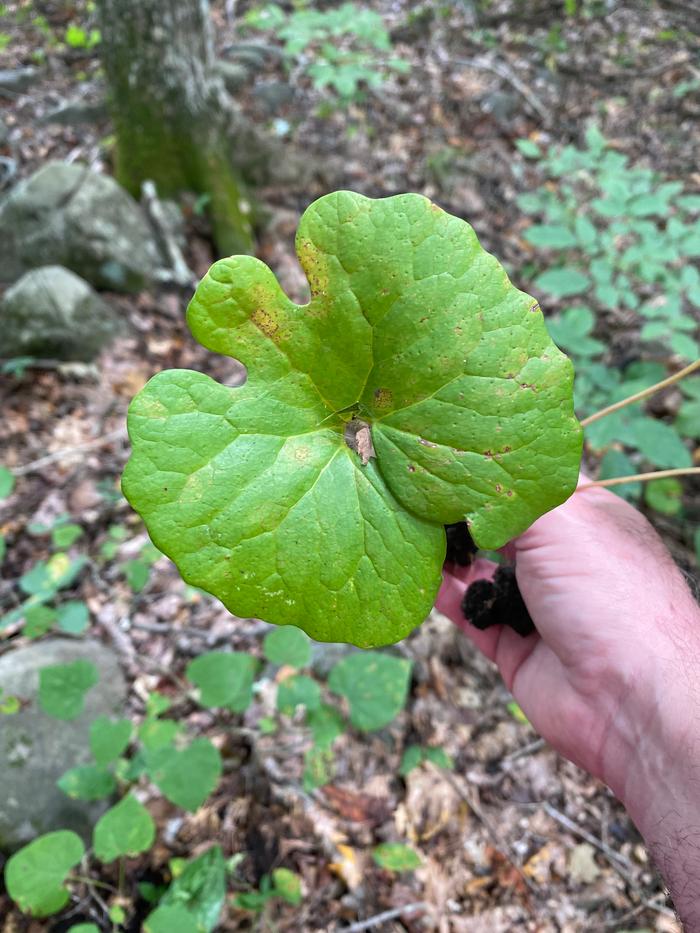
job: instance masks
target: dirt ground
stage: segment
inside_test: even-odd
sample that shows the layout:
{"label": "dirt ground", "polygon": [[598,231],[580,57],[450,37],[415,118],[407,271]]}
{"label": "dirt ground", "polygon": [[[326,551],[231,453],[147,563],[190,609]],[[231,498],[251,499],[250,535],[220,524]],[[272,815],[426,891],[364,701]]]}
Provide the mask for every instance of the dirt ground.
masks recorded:
{"label": "dirt ground", "polygon": [[[337,743],[335,776],[329,786],[307,794],[300,785],[305,732],[295,721],[273,738],[254,733],[267,701],[264,692],[241,725],[187,705],[179,713],[193,733],[210,735],[224,756],[225,775],[217,791],[196,815],[184,815],[154,793],[150,806],[160,833],[149,855],[128,861],[127,888],[135,915],[126,930],[138,930],[148,907],[135,890],[138,881],[163,879],[169,857],[195,855],[217,839],[227,854],[245,853],[240,876],[252,885],[278,864],[300,873],[305,889],[301,908],[275,905],[261,921],[231,907],[225,913],[220,930],[311,931],[353,929],[494,933],[501,931],[680,931],[669,899],[630,820],[608,789],[554,753],[520,717],[494,670],[445,619],[436,614],[399,648],[416,665],[408,707],[389,728],[369,737],[347,732]],[[566,18],[556,2],[413,3],[408,0],[376,0],[370,5],[387,16],[397,52],[413,65],[358,105],[318,116],[318,93],[300,79],[288,99],[271,110],[259,86],[287,80],[273,55],[238,95],[243,110],[261,127],[285,120],[288,146],[305,151],[312,168],[297,180],[271,181],[259,193],[268,215],[258,248],[294,299],[306,290],[291,244],[299,215],[311,199],[345,186],[372,196],[420,191],[473,224],[484,244],[516,271],[528,258],[515,201],[528,170],[513,141],[528,136],[544,144],[578,140],[592,116],[618,149],[674,177],[699,181],[697,160],[699,95],[673,96],[675,83],[700,74],[700,8],[694,2],[600,2],[606,15]],[[3,612],[18,600],[13,581],[47,553],[45,540],[26,533],[27,525],[67,512],[86,529],[81,548],[90,558],[73,591],[91,608],[91,634],[114,646],[130,682],[130,712],[139,720],[147,690],[171,691],[189,658],[218,644],[260,655],[262,623],[232,618],[216,601],[188,591],[167,558],[156,561],[146,588],[134,595],[121,565],[144,544],[144,528],[119,493],[119,477],[128,452],[124,420],[128,402],[153,373],[168,367],[198,368],[227,383],[242,378],[239,365],[199,348],[183,325],[188,289],[161,287],[131,297],[107,295],[127,323],[127,331],[94,365],[50,366],[0,378],[2,461],[20,474],[14,496],[0,504],[0,525],[8,546],[0,586]],[[100,107],[93,108],[89,121],[71,125],[46,118],[69,102],[98,106],[105,97],[96,51],[63,50],[48,52],[40,73],[27,92],[1,98],[9,138],[2,149],[14,184],[49,159],[69,159],[110,172],[110,124]],[[11,906],[0,885],[0,931],[68,930],[71,924],[92,919],[88,890],[63,916],[31,923]],[[372,864],[370,847],[396,837],[413,841],[423,861],[414,873],[392,874]],[[397,774],[402,751],[410,743],[442,746],[456,762],[452,773],[424,765],[403,778]],[[189,210],[186,259],[198,277],[213,259],[204,220]],[[3,67],[26,66],[42,35],[7,20],[1,27],[13,36]],[[235,41],[238,20],[227,17],[228,4],[214,3],[218,49]],[[128,527],[129,537],[112,560],[98,558],[112,525]],[[64,4],[46,3],[48,22],[58,28],[75,13]],[[27,642],[17,628],[0,631],[0,653]],[[387,912],[389,917],[362,928],[359,923]],[[251,5],[238,3],[236,18]]]}

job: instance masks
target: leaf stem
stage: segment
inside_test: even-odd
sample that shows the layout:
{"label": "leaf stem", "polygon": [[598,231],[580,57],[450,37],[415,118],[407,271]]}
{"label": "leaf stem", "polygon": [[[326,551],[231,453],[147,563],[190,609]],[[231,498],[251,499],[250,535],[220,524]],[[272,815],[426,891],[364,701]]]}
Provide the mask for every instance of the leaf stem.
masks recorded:
{"label": "leaf stem", "polygon": [[71,874],[66,877],[66,882],[81,883],[91,886],[104,889],[114,893],[119,893],[116,887],[108,883],[104,882],[85,876]]}
{"label": "leaf stem", "polygon": [[657,471],[593,481],[578,486],[576,492],[590,488],[601,487],[606,487],[635,482],[644,482],[671,477],[700,474],[700,467],[689,467]]}
{"label": "leaf stem", "polygon": [[584,428],[602,418],[635,402],[645,398],[670,385],[674,384],[693,372],[700,369],[700,358],[673,375],[653,385],[622,400],[608,406],[584,419],[580,422]]}

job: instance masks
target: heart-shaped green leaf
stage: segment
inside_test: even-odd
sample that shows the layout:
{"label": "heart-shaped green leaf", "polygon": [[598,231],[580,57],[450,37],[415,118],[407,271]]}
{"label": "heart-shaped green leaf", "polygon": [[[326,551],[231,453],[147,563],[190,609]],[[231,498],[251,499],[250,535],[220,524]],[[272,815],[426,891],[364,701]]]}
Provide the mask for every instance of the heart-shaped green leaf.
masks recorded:
{"label": "heart-shaped green leaf", "polygon": [[122,856],[135,856],[150,848],[155,838],[155,825],[149,812],[133,795],[127,794],[121,801],[109,810],[100,818],[95,826],[93,836],[93,846],[95,854],[101,861],[108,863]]}
{"label": "heart-shaped green leaf", "polygon": [[118,758],[128,745],[132,734],[132,725],[130,720],[126,719],[113,720],[107,717],[103,716],[94,720],[90,726],[90,747],[94,760],[100,765],[106,765]]}
{"label": "heart-shaped green leaf", "polygon": [[69,894],[64,885],[66,875],[82,859],[84,852],[83,843],[74,832],[62,830],[40,836],[13,855],[7,863],[5,870],[5,882],[9,895],[23,911],[37,917],[46,917],[61,910],[68,902]]}
{"label": "heart-shaped green leaf", "polygon": [[337,663],[330,672],[328,684],[330,689],[348,700],[350,707],[350,720],[355,727],[364,731],[379,729],[390,723],[403,708],[407,696],[411,666],[411,661],[376,652],[369,651],[349,655]]}
{"label": "heart-shaped green leaf", "polygon": [[69,720],[78,717],[83,712],[85,695],[99,680],[99,674],[95,665],[89,661],[81,659],[65,664],[45,666],[39,671],[39,705],[44,712],[58,719]]}
{"label": "heart-shaped green leaf", "polygon": [[197,738],[186,748],[179,750],[169,746],[147,751],[146,763],[149,776],[170,801],[186,810],[193,812],[197,810],[215,788],[221,775],[222,767],[220,755],[215,746],[207,738]]}
{"label": "heart-shaped green leaf", "polygon": [[241,652],[208,652],[196,658],[187,665],[187,676],[200,690],[199,700],[202,705],[208,707],[227,707],[235,712],[244,712],[252,701],[252,688],[254,676],[258,666],[257,660],[249,654]]}
{"label": "heart-shaped green leaf", "polygon": [[281,665],[287,665],[298,668],[308,665],[311,659],[311,646],[308,636],[301,630],[292,626],[287,626],[270,631],[265,637],[263,644],[263,650],[266,658],[274,664]]}
{"label": "heart-shaped green leaf", "polygon": [[101,799],[110,795],[116,790],[116,781],[111,772],[100,766],[89,764],[70,769],[63,774],[57,783],[60,789],[70,798],[91,801]]}
{"label": "heart-shaped green leaf", "polygon": [[201,282],[187,312],[193,335],[207,348],[239,359],[248,367],[248,382],[230,389],[197,372],[174,370],[158,374],[133,401],[128,418],[133,454],[123,478],[124,493],[143,517],[156,546],[175,561],[186,581],[218,596],[233,613],[300,627],[317,640],[348,641],[364,647],[397,641],[425,618],[437,592],[445,546],[442,524],[466,519],[479,546],[496,549],[571,494],[577,481],[582,436],[573,412],[571,364],[549,339],[537,302],[514,287],[497,260],[482,249],[471,227],[415,194],[376,200],[340,191],[316,201],[301,217],[296,249],[312,290],[310,304],[298,307],[285,296],[269,267],[249,256],[218,261]]}

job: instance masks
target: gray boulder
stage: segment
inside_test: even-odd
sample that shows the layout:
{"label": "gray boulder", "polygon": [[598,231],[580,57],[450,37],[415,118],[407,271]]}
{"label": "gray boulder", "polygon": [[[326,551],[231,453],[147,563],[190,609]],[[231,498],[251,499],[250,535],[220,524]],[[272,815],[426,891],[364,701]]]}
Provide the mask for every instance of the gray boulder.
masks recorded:
{"label": "gray boulder", "polygon": [[[113,653],[98,642],[52,639],[11,651],[0,657],[0,686],[5,696],[16,696],[24,702],[21,711],[13,715],[3,715],[0,727],[0,760],[2,764],[2,792],[0,796],[0,851],[11,852],[43,833],[59,829],[71,829],[87,840],[94,824],[106,807],[104,801],[93,804],[71,800],[56,785],[56,781],[69,768],[90,762],[89,725],[96,717],[122,715],[126,690],[124,679]],[[84,712],[77,718],[67,722],[48,716],[38,706],[39,669],[48,665],[69,663],[79,659],[84,659],[96,664],[100,677],[99,683],[86,693]]]}
{"label": "gray boulder", "polygon": [[46,266],[26,273],[5,294],[0,303],[0,357],[32,356],[36,357],[89,362],[118,331],[118,322],[110,309],[87,282],[61,266]]}
{"label": "gray boulder", "polygon": [[65,266],[99,288],[128,292],[143,288],[161,262],[151,229],[138,204],[113,178],[95,173],[85,166],[54,161],[48,163],[34,174],[14,187],[0,205],[0,281],[11,282],[28,269],[54,264]]}
{"label": "gray boulder", "polygon": [[8,93],[12,95],[25,92],[39,76],[39,70],[31,66],[21,68],[0,70],[0,96],[4,93]]}

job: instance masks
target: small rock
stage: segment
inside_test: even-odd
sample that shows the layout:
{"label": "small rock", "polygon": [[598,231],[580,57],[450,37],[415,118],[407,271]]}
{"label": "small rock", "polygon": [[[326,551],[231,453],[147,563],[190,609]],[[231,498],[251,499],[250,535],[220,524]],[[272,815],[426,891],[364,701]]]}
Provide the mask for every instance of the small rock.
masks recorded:
{"label": "small rock", "polygon": [[138,204],[113,178],[93,172],[85,166],[54,161],[48,163],[30,177],[15,186],[0,205],[0,281],[11,282],[29,269],[52,264],[65,266],[97,287],[117,291],[135,291],[147,284],[155,268],[161,264],[160,256],[150,228]]}
{"label": "small rock", "polygon": [[221,61],[217,61],[215,65],[215,69],[217,73],[221,78],[229,94],[234,95],[244,87],[249,77],[249,72],[243,65],[233,62]]}
{"label": "small rock", "polygon": [[287,104],[291,103],[295,96],[295,92],[293,86],[287,82],[279,81],[267,81],[256,84],[253,90],[253,95],[258,102],[264,107],[269,114],[274,114],[282,107]]}
{"label": "small rock", "polygon": [[38,69],[31,67],[0,70],[0,96],[3,92],[7,92],[11,95],[22,93],[26,91],[36,79],[39,73]]}
{"label": "small rock", "polygon": [[47,266],[28,272],[6,292],[0,304],[2,327],[0,331],[0,356],[10,358],[20,356],[88,361],[93,360],[100,350],[118,331],[118,322],[110,309],[87,282],[61,266]]}
{"label": "small rock", "polygon": [[569,857],[568,868],[570,878],[576,884],[590,884],[594,882],[600,874],[600,870],[595,861],[595,850],[589,843],[582,843],[577,845],[572,849]]}
{"label": "small rock", "polygon": [[[89,724],[99,716],[122,715],[126,691],[124,679],[113,653],[97,641],[78,641],[54,638],[11,651],[0,657],[0,682],[4,695],[17,697],[24,703],[19,713],[3,716],[0,734],[0,758],[3,762],[3,784],[0,799],[0,851],[11,852],[43,833],[60,829],[71,829],[87,840],[94,824],[106,807],[105,802],[91,803],[70,800],[55,784],[65,770],[91,761],[89,746]],[[77,719],[66,721],[50,717],[39,708],[37,697],[40,669],[48,665],[69,663],[81,659],[90,661],[98,668],[100,683],[86,694],[84,711]]]}
{"label": "small rock", "polygon": [[97,124],[105,120],[108,116],[108,110],[106,104],[102,103],[93,104],[77,102],[72,102],[56,108],[39,119],[39,124],[47,124],[52,123],[67,126],[86,124]]}
{"label": "small rock", "polygon": [[0,115],[0,147],[5,147],[9,142],[9,128],[4,120]]}

